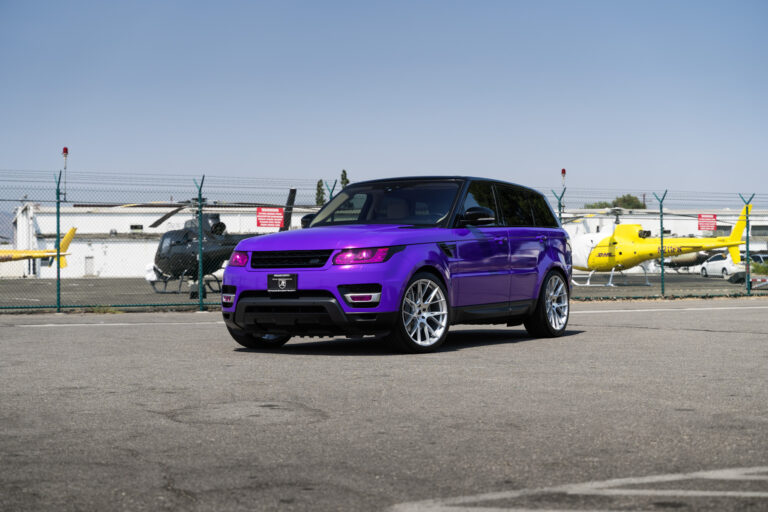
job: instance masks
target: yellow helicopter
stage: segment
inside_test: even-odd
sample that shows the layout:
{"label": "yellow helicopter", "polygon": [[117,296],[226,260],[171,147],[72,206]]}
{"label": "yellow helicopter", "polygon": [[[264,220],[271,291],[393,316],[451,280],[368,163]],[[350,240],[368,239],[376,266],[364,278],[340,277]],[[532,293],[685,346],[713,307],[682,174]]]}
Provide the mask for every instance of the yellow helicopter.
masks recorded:
{"label": "yellow helicopter", "polygon": [[[573,267],[579,270],[590,271],[587,281],[582,284],[572,281],[576,285],[589,286],[592,275],[596,272],[611,272],[607,286],[613,286],[613,277],[615,269],[620,271],[634,267],[646,261],[666,257],[673,257],[685,254],[727,247],[734,263],[738,264],[741,260],[739,246],[745,243],[742,238],[746,223],[746,217],[752,206],[751,204],[742,209],[737,222],[729,236],[713,237],[664,237],[662,254],[662,246],[660,238],[650,238],[650,231],[644,230],[641,224],[617,224],[612,234],[606,237],[599,233],[587,233],[575,235],[571,238],[572,245]],[[649,284],[645,267],[646,277],[646,284]]]}
{"label": "yellow helicopter", "polygon": [[[0,262],[12,261],[30,259],[39,259],[56,258],[57,254],[57,249],[21,250],[7,249],[9,250],[0,249]],[[75,234],[77,228],[72,227],[61,240],[60,249],[60,256],[59,267],[64,269],[67,265],[66,257],[69,246]]]}

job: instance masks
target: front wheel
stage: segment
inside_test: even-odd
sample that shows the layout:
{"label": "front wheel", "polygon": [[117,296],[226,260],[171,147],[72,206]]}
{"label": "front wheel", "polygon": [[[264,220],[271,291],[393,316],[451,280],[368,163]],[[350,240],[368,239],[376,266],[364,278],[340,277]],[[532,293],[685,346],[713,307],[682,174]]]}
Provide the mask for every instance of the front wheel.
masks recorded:
{"label": "front wheel", "polygon": [[449,306],[446,289],[440,280],[432,274],[425,272],[419,272],[409,281],[401,301],[395,325],[388,339],[395,347],[404,351],[414,353],[424,353],[436,350],[447,338],[449,327]]}
{"label": "front wheel", "polygon": [[561,274],[555,271],[550,271],[545,277],[537,303],[536,309],[532,315],[524,321],[524,325],[529,334],[536,337],[557,337],[563,335],[569,319],[569,290],[567,284]]}
{"label": "front wheel", "polygon": [[282,346],[290,340],[290,336],[284,336],[272,334],[267,334],[259,336],[243,331],[233,329],[227,326],[229,333],[235,341],[244,347],[251,349],[257,349],[274,348]]}
{"label": "front wheel", "polygon": [[700,271],[702,277],[706,278],[708,276],[706,268],[702,267]]}

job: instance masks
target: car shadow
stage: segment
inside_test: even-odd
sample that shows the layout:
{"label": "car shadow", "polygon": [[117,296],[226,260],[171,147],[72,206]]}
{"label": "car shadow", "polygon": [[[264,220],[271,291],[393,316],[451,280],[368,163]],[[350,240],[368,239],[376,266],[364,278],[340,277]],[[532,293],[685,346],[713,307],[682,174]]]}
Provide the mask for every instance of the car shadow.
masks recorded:
{"label": "car shadow", "polygon": [[[332,356],[417,356],[421,354],[405,354],[393,348],[385,339],[375,338],[360,339],[340,338],[334,338],[315,341],[292,341],[280,347],[266,347],[262,349],[235,348],[234,352],[249,353],[265,353],[291,355]],[[435,353],[456,351],[494,345],[518,343],[530,341],[543,341],[547,339],[531,337],[525,330],[495,329],[470,329],[450,332],[446,341]],[[568,329],[562,339],[582,333],[584,331]]]}

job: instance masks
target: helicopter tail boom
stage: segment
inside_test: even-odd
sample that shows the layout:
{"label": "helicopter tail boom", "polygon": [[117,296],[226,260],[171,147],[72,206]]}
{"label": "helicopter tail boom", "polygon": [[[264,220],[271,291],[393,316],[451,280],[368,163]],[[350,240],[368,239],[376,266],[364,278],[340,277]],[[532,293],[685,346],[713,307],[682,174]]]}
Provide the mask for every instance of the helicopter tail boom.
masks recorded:
{"label": "helicopter tail boom", "polygon": [[738,264],[741,262],[740,252],[739,248],[746,225],[747,216],[751,213],[752,206],[750,203],[749,205],[745,205],[740,214],[737,222],[728,238],[730,242],[737,243],[737,245],[733,245],[728,248],[733,263]]}

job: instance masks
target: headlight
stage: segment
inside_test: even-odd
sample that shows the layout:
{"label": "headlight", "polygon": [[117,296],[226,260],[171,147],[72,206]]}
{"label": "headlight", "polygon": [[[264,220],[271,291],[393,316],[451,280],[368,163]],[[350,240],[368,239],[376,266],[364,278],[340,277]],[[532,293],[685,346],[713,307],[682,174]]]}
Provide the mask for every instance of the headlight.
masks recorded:
{"label": "headlight", "polygon": [[248,260],[248,253],[241,251],[234,251],[231,256],[229,262],[228,266],[239,267],[243,267],[247,264]]}
{"label": "headlight", "polygon": [[337,265],[346,265],[359,264],[378,263],[386,261],[391,254],[391,248],[367,248],[363,249],[347,249],[338,254],[334,258],[333,263]]}

